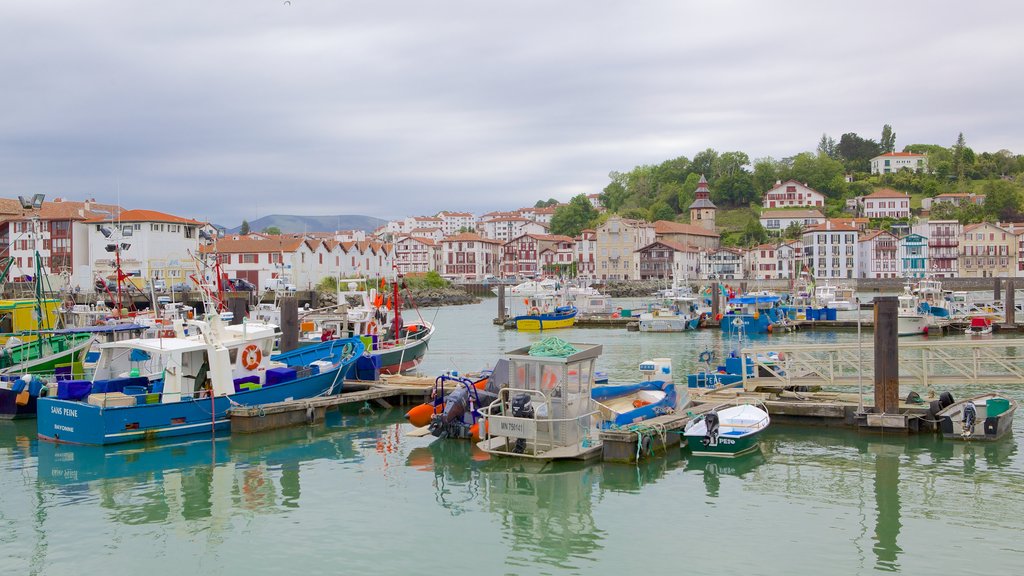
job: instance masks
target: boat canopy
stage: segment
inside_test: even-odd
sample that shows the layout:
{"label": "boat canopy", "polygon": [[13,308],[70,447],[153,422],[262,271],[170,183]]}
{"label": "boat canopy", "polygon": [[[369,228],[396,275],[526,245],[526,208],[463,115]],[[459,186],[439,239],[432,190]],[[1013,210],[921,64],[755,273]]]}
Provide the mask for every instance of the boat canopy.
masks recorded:
{"label": "boat canopy", "polygon": [[983,317],[972,317],[970,327],[973,328],[986,328],[990,326],[992,322],[991,319]]}
{"label": "boat canopy", "polygon": [[773,295],[755,296],[745,295],[739,297],[733,298],[729,300],[729,304],[769,304],[781,301],[781,297],[777,295]]}

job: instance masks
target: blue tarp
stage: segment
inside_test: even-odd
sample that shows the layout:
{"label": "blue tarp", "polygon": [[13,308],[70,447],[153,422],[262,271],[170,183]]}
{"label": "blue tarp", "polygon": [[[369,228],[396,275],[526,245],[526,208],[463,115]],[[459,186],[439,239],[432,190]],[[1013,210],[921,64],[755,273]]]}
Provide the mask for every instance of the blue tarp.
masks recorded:
{"label": "blue tarp", "polygon": [[729,300],[729,304],[748,304],[763,303],[768,304],[778,302],[781,300],[781,296],[741,296]]}

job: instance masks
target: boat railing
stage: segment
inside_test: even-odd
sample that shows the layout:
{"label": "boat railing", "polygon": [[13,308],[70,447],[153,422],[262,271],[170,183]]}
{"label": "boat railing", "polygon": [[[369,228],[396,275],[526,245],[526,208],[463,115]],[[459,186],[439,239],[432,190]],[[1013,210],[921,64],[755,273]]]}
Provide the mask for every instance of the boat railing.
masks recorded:
{"label": "boat railing", "polygon": [[[499,393],[498,398],[480,411],[487,424],[481,428],[485,441],[498,437],[506,439],[502,447],[491,447],[490,451],[504,455],[543,458],[546,453],[560,447],[575,445],[582,441],[587,435],[592,418],[599,413],[593,410],[567,417],[555,417],[553,410],[562,407],[542,391],[522,388],[503,388]],[[529,395],[533,416],[514,416],[512,410],[512,399],[521,394]]]}

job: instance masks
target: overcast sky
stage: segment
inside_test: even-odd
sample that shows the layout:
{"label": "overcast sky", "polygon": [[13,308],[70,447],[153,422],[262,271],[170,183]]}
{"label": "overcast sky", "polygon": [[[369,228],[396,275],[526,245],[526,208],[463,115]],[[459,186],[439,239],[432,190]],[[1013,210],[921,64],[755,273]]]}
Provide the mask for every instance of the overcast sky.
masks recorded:
{"label": "overcast sky", "polygon": [[851,2],[515,1],[260,0],[200,1],[3,0],[0,13],[0,197],[39,193],[79,200],[89,197],[232,225],[268,214],[362,214],[386,218],[451,210],[489,211],[531,205],[538,199],[601,192],[610,173],[711,148],[779,158],[814,148],[823,131],[836,138],[848,131],[878,140],[883,123],[893,124],[898,148],[911,143],[952,144],[961,130],[974,150],[1024,152],[1023,4],[1016,2]]}

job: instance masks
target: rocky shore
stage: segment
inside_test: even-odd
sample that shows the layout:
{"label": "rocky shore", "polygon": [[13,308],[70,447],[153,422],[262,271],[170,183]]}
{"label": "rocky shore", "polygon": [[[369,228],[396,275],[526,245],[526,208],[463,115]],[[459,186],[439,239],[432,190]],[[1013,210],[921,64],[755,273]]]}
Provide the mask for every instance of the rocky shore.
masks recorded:
{"label": "rocky shore", "polygon": [[[418,307],[434,307],[455,305],[472,304],[480,302],[479,298],[458,287],[447,287],[443,288],[430,288],[414,289],[410,288],[402,292],[403,300],[410,300]],[[317,296],[319,306],[329,306],[335,304],[335,294],[330,292],[320,292]]]}
{"label": "rocky shore", "polygon": [[602,293],[618,298],[627,297],[642,297],[649,296],[660,290],[670,287],[665,281],[618,280],[610,280],[605,283],[603,287],[599,287]]}

